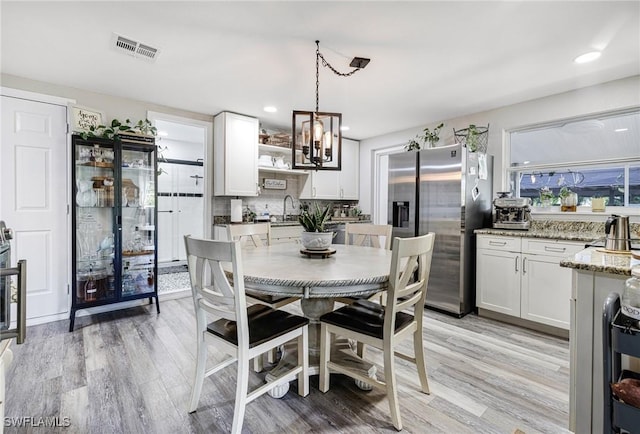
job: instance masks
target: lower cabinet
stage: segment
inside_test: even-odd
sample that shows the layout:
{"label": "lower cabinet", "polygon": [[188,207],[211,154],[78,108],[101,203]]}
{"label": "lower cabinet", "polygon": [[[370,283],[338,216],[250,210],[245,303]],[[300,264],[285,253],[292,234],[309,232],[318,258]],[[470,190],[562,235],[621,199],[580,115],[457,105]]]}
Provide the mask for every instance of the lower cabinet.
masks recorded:
{"label": "lower cabinet", "polygon": [[[271,244],[294,243],[300,243],[301,241],[302,225],[275,226],[271,225]],[[227,226],[225,225],[214,225],[214,240],[228,241]],[[267,243],[266,236],[262,240],[265,244]]]}
{"label": "lower cabinet", "polygon": [[584,243],[544,239],[482,235],[478,235],[477,246],[477,307],[568,330],[570,321],[571,270],[559,267],[560,260],[578,252],[584,248]]}
{"label": "lower cabinet", "polygon": [[296,225],[294,226],[271,226],[271,243],[273,244],[292,243],[301,244],[302,225]]}

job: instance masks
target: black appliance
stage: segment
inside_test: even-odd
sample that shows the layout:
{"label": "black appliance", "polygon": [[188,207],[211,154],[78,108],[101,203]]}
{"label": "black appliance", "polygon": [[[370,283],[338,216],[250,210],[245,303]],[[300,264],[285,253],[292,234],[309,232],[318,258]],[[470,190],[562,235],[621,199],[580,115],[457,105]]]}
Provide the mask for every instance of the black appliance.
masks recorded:
{"label": "black appliance", "polygon": [[[4,221],[0,221],[0,340],[15,338],[18,344],[23,343],[26,335],[26,261],[22,260],[18,261],[17,267],[11,267],[11,247],[12,231],[7,228]],[[17,276],[17,324],[15,328],[11,329],[11,284],[13,276]]]}

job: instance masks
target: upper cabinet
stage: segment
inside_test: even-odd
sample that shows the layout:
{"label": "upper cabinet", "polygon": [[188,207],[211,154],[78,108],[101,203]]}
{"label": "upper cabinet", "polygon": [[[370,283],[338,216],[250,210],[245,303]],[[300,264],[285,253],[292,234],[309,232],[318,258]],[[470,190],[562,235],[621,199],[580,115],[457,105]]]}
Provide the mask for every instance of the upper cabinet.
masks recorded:
{"label": "upper cabinet", "polygon": [[228,112],[222,112],[214,117],[214,195],[219,196],[258,196],[258,146],[259,120],[255,118]]}
{"label": "upper cabinet", "polygon": [[308,177],[300,195],[301,199],[351,200],[359,200],[359,143],[353,140],[342,138],[342,156],[341,171],[310,171],[310,176]]}

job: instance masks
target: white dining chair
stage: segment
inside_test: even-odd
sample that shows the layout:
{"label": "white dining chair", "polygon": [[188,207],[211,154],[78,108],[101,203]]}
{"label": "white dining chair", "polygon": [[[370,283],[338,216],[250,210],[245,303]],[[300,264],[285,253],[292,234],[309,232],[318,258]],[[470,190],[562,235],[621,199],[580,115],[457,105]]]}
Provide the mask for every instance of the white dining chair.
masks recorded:
{"label": "white dining chair", "polygon": [[[271,244],[271,229],[269,223],[258,223],[254,224],[227,225],[228,238],[233,241],[240,240],[242,248],[250,248],[261,247]],[[257,293],[249,288],[246,288],[246,294],[247,298],[250,303],[262,304],[274,308],[279,308],[298,300],[297,297],[276,296]]]}
{"label": "white dining chair", "polygon": [[392,225],[385,225],[361,223],[345,223],[345,244],[383,248],[388,250],[391,248],[392,232]]}
{"label": "white dining chair", "polygon": [[[236,395],[232,428],[232,433],[239,433],[242,427],[246,405],[263,394],[298,377],[298,395],[305,396],[309,393],[308,372],[308,319],[261,305],[247,306],[244,294],[244,279],[240,243],[236,241],[218,241],[193,238],[187,235],[185,241],[188,269],[191,282],[193,301],[196,314],[197,348],[196,372],[189,405],[189,413],[196,411],[205,378],[232,364],[237,363]],[[249,360],[292,340],[297,340],[298,363],[271,381],[249,392]],[[216,346],[216,356],[226,353],[229,357],[207,370],[208,340]],[[231,263],[235,280],[232,286],[221,266],[222,262]],[[220,318],[208,323],[207,314]]]}
{"label": "white dining chair", "polygon": [[[416,364],[422,392],[428,394],[429,390],[422,335],[423,329],[423,312],[431,263],[435,234],[429,234],[412,238],[395,238],[393,242],[391,266],[385,306],[366,300],[361,300],[321,316],[319,388],[323,393],[329,390],[331,372],[344,374],[379,389],[386,391],[394,427],[398,430],[402,428],[397,389],[394,355]],[[368,377],[347,365],[343,365],[331,359],[331,342],[338,336],[355,340],[359,343],[358,352],[360,357],[364,357],[364,345],[370,345],[383,351],[384,381]],[[414,355],[410,356],[396,350],[399,343],[409,337],[413,337]],[[413,277],[417,266],[417,278]],[[410,308],[412,313],[406,312]]]}
{"label": "white dining chair", "polygon": [[[381,248],[388,250],[391,248],[392,232],[392,225],[385,225],[361,223],[345,223],[345,244]],[[363,297],[340,297],[335,300],[344,304],[351,304],[358,300],[363,299]],[[384,291],[365,298],[366,299],[383,303],[385,295]]]}
{"label": "white dining chair", "polygon": [[[262,247],[266,245],[271,245],[271,227],[269,223],[257,223],[253,224],[227,225],[228,240],[240,240],[242,248],[251,248]],[[272,308],[277,309],[297,301],[298,297],[292,297],[264,294],[251,290],[251,288],[245,288],[245,292],[247,300],[250,304],[261,304]],[[254,359],[254,369],[257,373],[263,370],[262,356]],[[274,363],[277,359],[277,351],[275,350],[267,354],[267,363]]]}

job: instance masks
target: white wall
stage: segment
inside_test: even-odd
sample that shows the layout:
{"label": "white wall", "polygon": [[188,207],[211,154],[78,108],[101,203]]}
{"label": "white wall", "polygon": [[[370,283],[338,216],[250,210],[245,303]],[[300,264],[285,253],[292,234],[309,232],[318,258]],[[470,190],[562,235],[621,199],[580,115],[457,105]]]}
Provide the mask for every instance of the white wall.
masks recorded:
{"label": "white wall", "polygon": [[[445,124],[441,134],[440,146],[454,143],[453,129],[462,129],[471,124],[482,126],[490,124],[489,133],[488,153],[494,156],[494,171],[493,192],[502,191],[508,185],[503,168],[503,144],[506,131],[527,126],[561,119],[570,118],[619,109],[640,106],[640,75],[538,99],[452,119],[442,120]],[[425,127],[434,128],[441,121],[363,140],[360,143],[360,207],[365,214],[373,213],[374,175],[374,153],[379,150],[404,145]]]}

